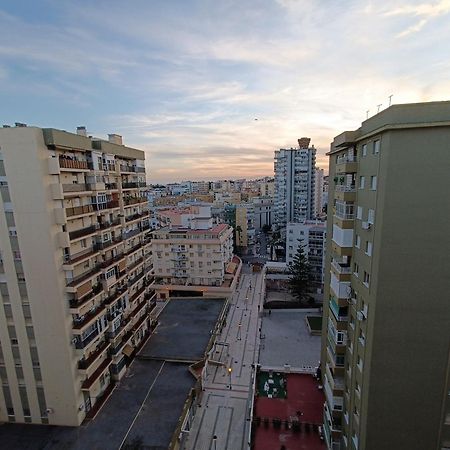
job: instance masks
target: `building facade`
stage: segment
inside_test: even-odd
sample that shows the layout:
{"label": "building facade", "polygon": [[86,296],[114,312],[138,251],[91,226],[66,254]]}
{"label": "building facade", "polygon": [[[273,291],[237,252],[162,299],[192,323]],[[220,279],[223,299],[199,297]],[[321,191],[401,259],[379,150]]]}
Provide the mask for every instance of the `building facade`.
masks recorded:
{"label": "building facade", "polygon": [[419,104],[394,105],[365,121],[358,130],[341,134],[334,139],[330,153],[329,195],[322,352],[322,374],[326,400],[324,408],[324,428],[327,445],[329,449],[376,450],[385,448],[416,450],[450,448],[450,382],[449,378],[450,304],[447,293],[450,289],[450,254],[448,169],[450,165],[450,102],[432,102]]}
{"label": "building facade", "polygon": [[281,149],[275,152],[275,160],[274,164],[275,180],[274,217],[274,223],[277,229],[284,228],[288,222],[300,222],[313,219],[315,215],[315,174],[316,150],[313,145],[310,148],[310,138],[302,138],[298,140],[299,148],[295,149]]}
{"label": "building facade", "polygon": [[324,272],[326,237],[326,223],[318,221],[306,221],[303,223],[288,223],[286,229],[286,262],[288,265],[292,263],[300,245],[304,246],[304,253],[307,257],[310,268],[311,280],[312,287],[319,290],[321,292],[323,288],[324,278]]}
{"label": "building facade", "polygon": [[273,197],[256,197],[252,199],[254,215],[253,221],[255,230],[261,230],[265,226],[271,227],[273,222]]}
{"label": "building facade", "polygon": [[144,152],[123,146],[119,135],[110,135],[110,141],[87,138],[83,127],[75,134],[53,129],[43,129],[32,127],[0,128],[0,263],[0,344],[0,375],[2,386],[0,393],[0,421],[77,426],[82,422],[91,409],[109,393],[114,381],[122,377],[137,347],[142,343],[150,330],[149,310],[153,300],[150,248],[147,199],[140,193],[145,187]]}
{"label": "building facade", "polygon": [[208,229],[196,229],[168,227],[152,231],[152,248],[154,263],[154,271],[158,285],[165,285],[170,291],[170,285],[199,286],[220,286],[224,283],[227,267],[233,257],[233,229],[226,224],[221,224]]}

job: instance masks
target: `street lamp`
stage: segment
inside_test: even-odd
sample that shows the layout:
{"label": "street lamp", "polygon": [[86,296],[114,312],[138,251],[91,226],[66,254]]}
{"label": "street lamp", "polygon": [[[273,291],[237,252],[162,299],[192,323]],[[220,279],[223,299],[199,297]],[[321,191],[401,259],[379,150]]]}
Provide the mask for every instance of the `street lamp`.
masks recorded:
{"label": "street lamp", "polygon": [[217,436],[215,435],[213,436],[214,450],[217,450],[216,444],[217,438]]}
{"label": "street lamp", "polygon": [[232,368],[230,367],[228,367],[229,379],[229,388],[231,391],[232,387],[231,376],[232,372]]}

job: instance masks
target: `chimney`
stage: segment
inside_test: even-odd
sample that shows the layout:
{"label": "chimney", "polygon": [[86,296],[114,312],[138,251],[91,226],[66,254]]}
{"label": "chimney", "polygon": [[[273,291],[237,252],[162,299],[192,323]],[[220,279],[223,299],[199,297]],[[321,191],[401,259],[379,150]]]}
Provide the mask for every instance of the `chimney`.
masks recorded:
{"label": "chimney", "polygon": [[122,140],[122,136],[117,134],[108,134],[108,141],[111,143],[119,145],[123,145]]}
{"label": "chimney", "polygon": [[300,149],[308,149],[311,139],[307,137],[303,137],[299,139],[298,140],[298,144]]}
{"label": "chimney", "polygon": [[85,126],[78,126],[76,132],[76,134],[82,136],[87,137],[87,133],[86,128]]}

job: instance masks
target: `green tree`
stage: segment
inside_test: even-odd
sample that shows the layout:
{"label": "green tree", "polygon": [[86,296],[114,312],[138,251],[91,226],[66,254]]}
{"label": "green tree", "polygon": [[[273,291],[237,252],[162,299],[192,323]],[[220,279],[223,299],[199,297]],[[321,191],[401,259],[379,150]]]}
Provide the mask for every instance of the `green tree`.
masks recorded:
{"label": "green tree", "polygon": [[296,254],[289,266],[289,272],[291,276],[289,279],[289,286],[294,296],[300,301],[309,300],[310,298],[309,294],[310,288],[310,267],[304,252],[305,245],[303,245],[301,240],[299,240],[300,245],[299,246]]}
{"label": "green tree", "polygon": [[265,224],[264,224],[262,228],[262,230],[264,234],[268,234],[271,229],[271,227],[269,225]]}

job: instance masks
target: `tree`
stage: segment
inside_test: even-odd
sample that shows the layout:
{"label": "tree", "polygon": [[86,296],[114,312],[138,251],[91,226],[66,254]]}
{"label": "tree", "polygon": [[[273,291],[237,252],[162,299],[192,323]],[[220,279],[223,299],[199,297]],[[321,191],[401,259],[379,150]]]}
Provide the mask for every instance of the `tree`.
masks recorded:
{"label": "tree", "polygon": [[299,246],[296,254],[293,260],[289,265],[289,272],[291,276],[289,279],[289,286],[293,294],[299,301],[308,300],[310,299],[309,293],[310,285],[310,267],[304,252],[305,245],[303,245],[301,240],[299,240],[300,245]]}
{"label": "tree", "polygon": [[268,224],[264,224],[262,228],[263,233],[266,234],[271,230],[271,228]]}

